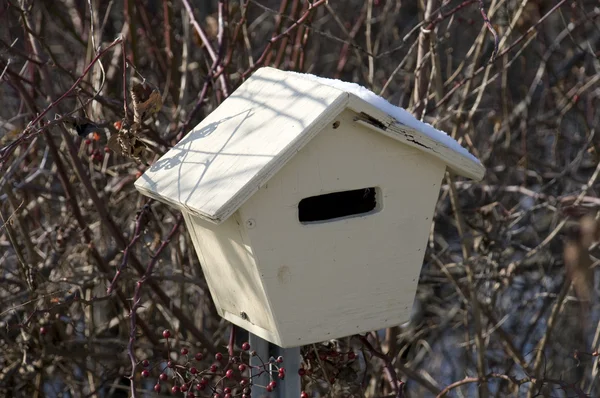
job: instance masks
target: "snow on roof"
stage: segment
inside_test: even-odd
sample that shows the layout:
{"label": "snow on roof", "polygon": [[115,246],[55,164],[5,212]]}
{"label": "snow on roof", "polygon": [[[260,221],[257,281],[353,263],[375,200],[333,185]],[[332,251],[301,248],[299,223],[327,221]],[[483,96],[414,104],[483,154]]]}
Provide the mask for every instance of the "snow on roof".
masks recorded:
{"label": "snow on roof", "polygon": [[264,67],[259,69],[177,144],[151,166],[135,183],[136,188],[144,194],[217,224],[221,223],[236,211],[304,146],[345,109],[351,109],[358,114],[356,122],[387,136],[401,143],[415,147],[445,162],[448,167],[460,175],[476,179],[482,179],[484,169],[477,159],[446,134],[416,119],[403,109],[396,107],[359,85]]}
{"label": "snow on roof", "polygon": [[393,105],[383,98],[364,87],[356,83],[346,82],[335,79],[326,78],[313,75],[295,72],[288,72],[288,73],[337,88],[343,91],[353,94],[385,113],[391,116],[399,122],[404,125],[419,131],[434,140],[444,145],[462,155],[470,159],[477,164],[481,164],[479,160],[463,147],[455,140],[444,132],[439,130],[428,124],[417,119],[411,114],[403,108]]}

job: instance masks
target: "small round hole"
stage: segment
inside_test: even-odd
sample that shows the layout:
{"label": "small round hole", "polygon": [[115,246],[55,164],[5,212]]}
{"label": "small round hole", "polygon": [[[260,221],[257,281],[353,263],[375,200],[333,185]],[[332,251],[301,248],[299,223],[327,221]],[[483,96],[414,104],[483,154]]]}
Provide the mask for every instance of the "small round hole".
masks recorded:
{"label": "small round hole", "polygon": [[336,129],[340,126],[340,121],[335,121],[333,124],[333,128]]}

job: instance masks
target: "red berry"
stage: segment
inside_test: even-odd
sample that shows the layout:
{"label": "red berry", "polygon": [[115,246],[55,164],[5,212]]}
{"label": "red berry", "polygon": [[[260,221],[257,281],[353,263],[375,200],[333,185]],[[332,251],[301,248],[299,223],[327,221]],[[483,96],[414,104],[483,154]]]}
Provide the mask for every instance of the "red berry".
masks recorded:
{"label": "red berry", "polygon": [[187,397],[190,398],[195,397],[195,395],[191,390],[189,393],[188,391]]}
{"label": "red berry", "polygon": [[42,335],[46,335],[47,333],[47,328],[45,327],[40,327],[39,332]]}
{"label": "red berry", "polygon": [[145,367],[148,367],[149,365],[149,361],[147,360],[143,360],[142,364],[144,368]]}
{"label": "red berry", "polygon": [[201,361],[203,358],[203,354],[201,353],[196,353],[195,356],[195,360],[197,361]]}
{"label": "red berry", "polygon": [[115,121],[113,124],[116,129],[119,130],[121,129],[122,125],[122,121],[118,120],[120,121]]}
{"label": "red berry", "polygon": [[224,398],[232,398],[232,395],[230,393],[226,393],[224,396]]}
{"label": "red berry", "polygon": [[246,366],[245,364],[241,364],[238,367],[238,369],[240,372],[244,372],[246,370]]}
{"label": "red berry", "polygon": [[348,355],[348,359],[350,360],[355,359],[356,355],[353,351],[350,352],[346,355]]}
{"label": "red berry", "polygon": [[168,378],[167,374],[163,373],[162,372],[159,376],[159,378],[161,381],[165,381],[169,379]]}
{"label": "red berry", "polygon": [[215,372],[217,371],[217,366],[218,365],[214,364],[210,366],[210,371],[214,373]]}
{"label": "red berry", "polygon": [[306,370],[304,368],[300,368],[298,369],[298,373],[301,377],[302,376],[306,375]]}
{"label": "red berry", "polygon": [[266,388],[267,393],[268,392],[272,392],[273,391],[273,387],[270,385],[269,384]]}
{"label": "red berry", "polygon": [[283,357],[281,356],[279,356],[276,360],[277,363],[283,363]]}
{"label": "red berry", "polygon": [[105,153],[109,153],[110,152],[110,148],[106,146],[105,148],[104,146],[104,151]]}
{"label": "red berry", "polygon": [[209,381],[207,378],[203,377],[200,382],[202,384],[205,386],[208,385]]}
{"label": "red berry", "polygon": [[141,373],[142,377],[146,378],[149,377],[150,373],[148,370],[144,369]]}
{"label": "red berry", "polygon": [[246,379],[242,379],[240,382],[240,386],[244,387],[244,386],[248,385],[248,380]]}
{"label": "red berry", "polygon": [[252,356],[256,356],[257,354],[257,352],[253,350],[253,351],[250,352],[251,357]]}
{"label": "red berry", "polygon": [[90,145],[91,144],[91,140],[89,139],[87,139],[84,141],[85,145]]}
{"label": "red berry", "polygon": [[183,392],[186,392],[188,389],[187,385],[185,384],[183,385],[182,385],[180,389],[182,393]]}
{"label": "red berry", "polygon": [[181,355],[187,355],[188,353],[188,349],[186,348],[182,348],[180,352],[181,352]]}
{"label": "red berry", "polygon": [[173,394],[179,393],[180,391],[180,387],[178,386],[173,386],[171,390]]}
{"label": "red berry", "polygon": [[206,385],[204,384],[196,384],[195,388],[197,391],[201,391],[205,389]]}
{"label": "red berry", "polygon": [[231,388],[227,387],[225,387],[223,391],[223,392],[227,394],[231,393]]}
{"label": "red berry", "polygon": [[277,383],[275,381],[271,381],[268,386],[272,387],[274,389],[276,387]]}
{"label": "red berry", "polygon": [[250,348],[250,344],[248,342],[244,342],[242,345],[242,350],[244,351],[248,351]]}
{"label": "red berry", "polygon": [[160,392],[161,390],[161,385],[158,383],[154,385],[154,391],[156,392]]}
{"label": "red berry", "polygon": [[223,357],[222,353],[217,353],[215,354],[215,358],[217,361],[221,361],[223,358]]}
{"label": "red berry", "polygon": [[300,398],[309,398],[309,396],[306,392],[302,391],[304,392],[301,392]]}
{"label": "red berry", "polygon": [[228,378],[232,378],[233,377],[233,373],[234,373],[232,369],[230,369],[228,370],[227,371],[225,376]]}
{"label": "red berry", "polygon": [[329,354],[329,356],[334,358],[338,356],[340,354],[336,351],[331,351]]}
{"label": "red berry", "polygon": [[167,329],[162,332],[163,337],[167,339],[171,337],[171,333],[170,330]]}
{"label": "red berry", "polygon": [[190,369],[190,373],[193,375],[197,374],[198,372],[196,368],[195,367],[191,367]]}
{"label": "red berry", "polygon": [[169,360],[167,363],[167,365],[169,368],[173,368],[175,365],[173,361]]}

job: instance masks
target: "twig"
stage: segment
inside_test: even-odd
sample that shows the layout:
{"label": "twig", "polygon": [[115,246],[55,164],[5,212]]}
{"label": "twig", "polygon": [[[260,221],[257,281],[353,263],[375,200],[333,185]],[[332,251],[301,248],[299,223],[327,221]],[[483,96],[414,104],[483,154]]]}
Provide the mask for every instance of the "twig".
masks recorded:
{"label": "twig", "polygon": [[[455,218],[462,249],[465,270],[467,274],[468,290],[469,297],[473,313],[473,318],[475,330],[475,340],[477,360],[477,369],[479,378],[483,378],[485,374],[485,363],[484,359],[485,349],[483,335],[482,319],[472,265],[471,252],[472,244],[471,239],[467,237],[465,225],[460,207],[458,201],[458,196],[454,184],[454,179],[450,172],[447,172],[448,185],[450,189],[450,195],[451,203]],[[479,397],[487,397],[489,393],[486,382],[479,385]]]}
{"label": "twig", "polygon": [[[421,31],[418,38],[417,58],[414,82],[413,99],[414,107],[412,111],[420,120],[423,116],[424,110],[425,99],[427,95],[428,79],[427,80],[428,73],[425,56],[429,49],[429,42],[434,34],[433,30],[421,28]],[[432,14],[437,0],[426,0],[423,18],[423,22],[426,23],[431,20]]]}
{"label": "twig", "polygon": [[0,167],[1,167],[13,150],[22,142],[43,131],[43,128],[35,131],[31,131],[33,127],[37,125],[47,113],[68,96],[72,93],[74,89],[78,86],[95,64],[103,55],[116,45],[121,43],[122,39],[118,38],[103,50],[98,53],[88,65],[72,86],[43,110],[34,120],[29,123],[27,127],[19,137],[9,144],[0,149]]}
{"label": "twig", "polygon": [[127,265],[129,254],[131,249],[137,242],[141,236],[141,231],[144,225],[145,216],[151,207],[146,203],[138,213],[136,217],[134,234],[130,241],[124,250],[122,260],[107,290],[107,295],[111,295],[115,288],[119,277],[122,273]]}
{"label": "twig", "polygon": [[[510,51],[516,46],[530,36],[528,35],[532,32],[550,16],[554,12],[563,5],[568,0],[561,0],[554,6],[542,17],[508,47],[496,55],[494,62],[495,62]],[[454,86],[451,90],[448,91],[442,100],[435,104],[435,108],[438,108],[446,102],[453,95],[456,90],[485,70],[488,64],[486,64],[477,69],[477,70]],[[500,41],[499,47],[501,47],[504,39]],[[508,35],[504,36],[508,38]]]}
{"label": "twig", "polygon": [[[190,5],[188,0],[182,0],[184,6],[187,12],[191,22],[202,41],[213,63],[211,67],[211,71],[219,72],[220,56],[216,53],[205,32],[195,19],[192,7]],[[228,88],[226,80],[224,75],[219,74],[219,81],[225,97],[229,96],[228,95]],[[219,50],[219,54],[223,51]]]}
{"label": "twig", "polygon": [[482,17],[487,28],[494,37],[494,49],[488,63],[492,63],[495,59],[498,52],[499,39],[498,35],[490,21],[486,13],[484,6],[483,0],[479,0],[479,6]]}
{"label": "twig", "polygon": [[270,39],[263,51],[260,57],[256,60],[255,64],[248,68],[242,75],[243,78],[246,78],[253,72],[261,66],[262,66],[273,45],[284,37],[288,35],[299,25],[306,21],[312,11],[316,8],[326,3],[329,0],[319,0],[315,2],[310,4],[306,12],[296,21],[292,24],[283,32],[275,37]]}
{"label": "twig", "polygon": [[403,387],[405,383],[398,379],[398,377],[391,360],[388,356],[377,350],[373,346],[366,337],[361,335],[357,335],[357,336],[361,342],[367,349],[371,354],[383,361],[385,370],[388,377],[390,383],[395,393],[395,398],[402,398],[404,395],[403,391]]}
{"label": "twig", "polygon": [[129,377],[132,395],[135,398],[137,397],[137,392],[135,384],[135,374],[137,366],[137,360],[134,351],[134,347],[136,336],[136,326],[137,310],[141,305],[141,293],[143,285],[151,276],[155,266],[162,252],[167,246],[178,231],[183,222],[183,218],[180,214],[168,235],[153,255],[151,260],[146,267],[144,274],[141,277],[136,284],[130,312],[130,332],[127,350],[132,369]]}

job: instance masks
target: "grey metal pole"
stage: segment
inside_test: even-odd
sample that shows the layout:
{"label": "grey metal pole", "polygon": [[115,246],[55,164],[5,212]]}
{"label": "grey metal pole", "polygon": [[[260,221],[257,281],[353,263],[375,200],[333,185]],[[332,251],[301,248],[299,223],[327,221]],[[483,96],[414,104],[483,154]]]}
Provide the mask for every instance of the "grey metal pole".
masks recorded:
{"label": "grey metal pole", "polygon": [[286,348],[277,347],[278,355],[282,356],[284,360],[282,365],[286,371],[284,380],[279,380],[278,385],[274,391],[277,398],[299,398],[301,393],[301,379],[298,373],[298,369],[300,368],[301,360],[300,347]]}
{"label": "grey metal pole", "polygon": [[[273,375],[273,379],[278,384],[272,393],[268,393],[265,388],[271,380],[267,372],[263,373],[252,380],[257,385],[252,391],[252,397],[289,398],[293,398],[300,397],[301,389],[301,379],[298,373],[301,362],[300,347],[289,348],[285,349],[272,344],[261,338],[250,333],[249,340],[252,350],[256,351],[258,357],[250,357],[250,366],[259,366],[263,364],[258,358],[267,363],[271,357],[277,358],[279,356],[283,356],[283,363],[276,365],[285,368],[285,376],[283,380],[278,378],[278,373],[274,365],[268,365]],[[250,375],[258,373],[256,371]]]}

